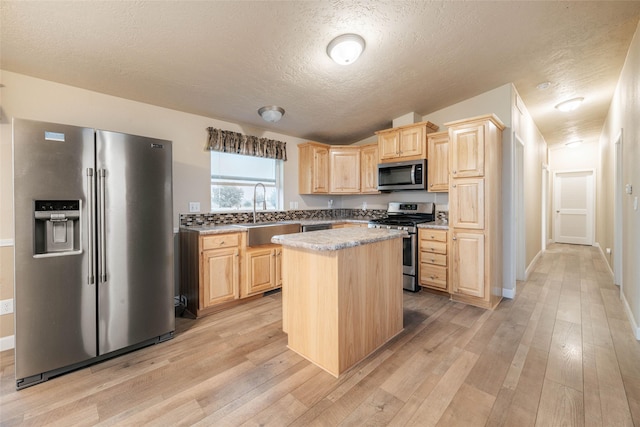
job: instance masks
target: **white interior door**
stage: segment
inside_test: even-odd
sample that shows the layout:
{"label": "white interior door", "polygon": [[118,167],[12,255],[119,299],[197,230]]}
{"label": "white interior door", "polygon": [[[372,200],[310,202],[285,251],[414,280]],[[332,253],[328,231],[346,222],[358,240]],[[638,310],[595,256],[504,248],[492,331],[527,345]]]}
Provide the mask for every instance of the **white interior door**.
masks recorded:
{"label": "white interior door", "polygon": [[589,245],[593,245],[594,225],[594,174],[593,170],[583,171],[559,172],[554,173],[554,242]]}

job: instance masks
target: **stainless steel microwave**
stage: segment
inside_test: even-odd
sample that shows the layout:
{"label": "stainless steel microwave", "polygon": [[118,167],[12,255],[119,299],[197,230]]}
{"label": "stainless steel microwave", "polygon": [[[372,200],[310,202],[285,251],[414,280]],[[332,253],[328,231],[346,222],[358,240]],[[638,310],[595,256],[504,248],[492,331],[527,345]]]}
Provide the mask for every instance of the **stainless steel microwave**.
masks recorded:
{"label": "stainless steel microwave", "polygon": [[427,190],[427,159],[416,160],[390,163],[383,163],[378,165],[378,191],[384,191],[417,190]]}

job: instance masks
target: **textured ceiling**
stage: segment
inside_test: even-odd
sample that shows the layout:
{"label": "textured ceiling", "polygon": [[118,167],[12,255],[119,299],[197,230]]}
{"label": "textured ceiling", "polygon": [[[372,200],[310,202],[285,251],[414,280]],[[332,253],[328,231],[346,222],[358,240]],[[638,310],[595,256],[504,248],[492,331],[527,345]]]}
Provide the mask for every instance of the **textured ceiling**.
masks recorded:
{"label": "textured ceiling", "polygon": [[[0,1],[0,65],[2,69],[138,101],[323,142],[348,144],[372,135],[375,130],[390,127],[392,119],[413,111],[421,116],[513,81],[549,145],[577,137],[587,140],[598,138],[628,49],[640,17],[640,2],[536,2],[294,1],[287,2],[219,1],[83,1]],[[368,44],[360,60],[349,66],[335,65],[326,54],[326,45],[337,35],[349,32],[361,34]],[[282,121],[269,125],[256,114],[259,107],[274,104],[287,110]],[[559,102],[579,95],[585,98],[584,106],[574,113],[560,113],[552,107]],[[536,90],[537,83],[549,80],[553,85],[544,91]]]}

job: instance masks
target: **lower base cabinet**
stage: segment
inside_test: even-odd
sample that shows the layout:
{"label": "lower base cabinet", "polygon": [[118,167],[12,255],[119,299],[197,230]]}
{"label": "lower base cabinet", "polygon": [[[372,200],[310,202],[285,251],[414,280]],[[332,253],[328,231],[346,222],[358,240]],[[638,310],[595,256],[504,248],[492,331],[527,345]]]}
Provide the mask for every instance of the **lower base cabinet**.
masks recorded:
{"label": "lower base cabinet", "polygon": [[447,276],[447,231],[443,230],[427,229],[419,229],[418,235],[419,239],[419,283],[422,287],[445,292],[449,291]]}
{"label": "lower base cabinet", "polygon": [[281,255],[282,251],[280,245],[269,245],[256,248],[248,248],[245,257],[246,279],[240,293],[241,298],[254,295],[275,289],[281,286]]}
{"label": "lower base cabinet", "polygon": [[246,247],[246,232],[209,235],[202,235],[196,231],[180,231],[181,288],[180,293],[187,297],[187,310],[197,317],[213,313],[239,302],[242,298],[255,297],[267,291],[281,287],[281,270],[282,250],[280,245],[267,245],[256,247]]}

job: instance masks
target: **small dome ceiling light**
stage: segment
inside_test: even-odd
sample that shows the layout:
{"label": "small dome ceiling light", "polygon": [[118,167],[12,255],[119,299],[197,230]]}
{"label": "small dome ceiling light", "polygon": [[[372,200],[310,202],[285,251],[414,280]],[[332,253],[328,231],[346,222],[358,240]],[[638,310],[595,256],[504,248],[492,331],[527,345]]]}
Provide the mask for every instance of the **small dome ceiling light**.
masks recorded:
{"label": "small dome ceiling light", "polygon": [[274,105],[270,106],[264,106],[258,109],[258,113],[265,121],[274,123],[280,120],[283,116],[286,111],[282,108]]}
{"label": "small dome ceiling light", "polygon": [[560,103],[555,106],[555,108],[561,111],[565,112],[572,111],[576,109],[581,105],[585,98],[581,97],[577,97]]}
{"label": "small dome ceiling light", "polygon": [[572,140],[572,141],[565,143],[565,146],[569,148],[573,148],[578,146],[582,144],[583,141],[581,140]]}
{"label": "small dome ceiling light", "polygon": [[536,88],[539,90],[545,90],[549,88],[552,84],[550,81],[545,81],[536,85]]}
{"label": "small dome ceiling light", "polygon": [[360,36],[356,34],[343,34],[333,39],[327,47],[327,53],[337,64],[344,65],[348,65],[356,61],[364,50],[365,46],[365,40]]}

